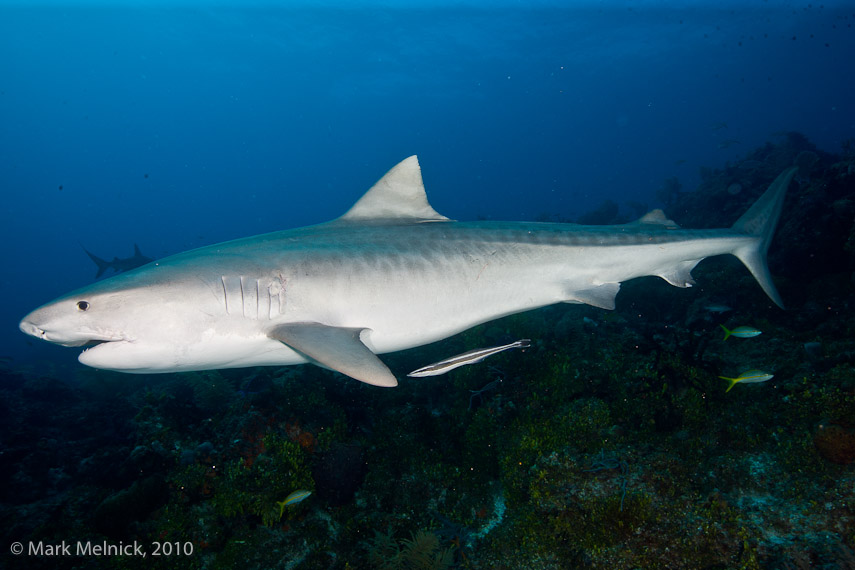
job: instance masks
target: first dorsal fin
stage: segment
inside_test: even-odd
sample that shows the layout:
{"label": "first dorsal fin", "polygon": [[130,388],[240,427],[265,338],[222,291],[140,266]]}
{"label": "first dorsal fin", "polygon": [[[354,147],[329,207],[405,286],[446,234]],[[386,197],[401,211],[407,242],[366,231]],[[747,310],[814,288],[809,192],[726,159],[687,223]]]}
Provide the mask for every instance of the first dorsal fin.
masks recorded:
{"label": "first dorsal fin", "polygon": [[437,213],[428,202],[417,157],[413,155],[399,163],[390,170],[370,189],[342,216],[335,221],[368,223],[373,222],[409,222],[413,223],[435,221],[448,221],[448,218]]}

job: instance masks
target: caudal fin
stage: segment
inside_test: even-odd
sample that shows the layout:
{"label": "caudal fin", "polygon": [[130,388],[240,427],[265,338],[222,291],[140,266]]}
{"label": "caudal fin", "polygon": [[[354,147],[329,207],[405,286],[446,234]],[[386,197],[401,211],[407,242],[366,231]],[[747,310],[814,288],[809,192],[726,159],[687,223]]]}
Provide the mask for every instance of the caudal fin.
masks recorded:
{"label": "caudal fin", "polygon": [[92,260],[98,267],[98,269],[95,277],[96,279],[102,276],[109,267],[109,263],[95,255],[90,252],[84,247],[83,249]]}
{"label": "caudal fin", "polygon": [[741,381],[737,378],[733,378],[721,376],[719,376],[719,378],[727,380],[729,383],[729,385],[725,391],[726,393],[730,391],[736,384],[740,382]]}
{"label": "caudal fin", "polygon": [[767,264],[767,252],[781,212],[787,188],[798,167],[790,167],[779,175],[772,183],[767,190],[732,227],[734,231],[758,237],[759,239],[733,252],[749,270],[772,301],[783,309],[783,302],[773,283]]}

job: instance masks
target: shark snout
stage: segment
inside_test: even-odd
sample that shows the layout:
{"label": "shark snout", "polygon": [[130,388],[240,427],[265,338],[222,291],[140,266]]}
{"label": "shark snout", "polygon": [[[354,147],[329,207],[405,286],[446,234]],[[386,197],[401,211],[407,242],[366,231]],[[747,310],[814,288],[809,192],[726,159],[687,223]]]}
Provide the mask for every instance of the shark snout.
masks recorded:
{"label": "shark snout", "polygon": [[124,336],[92,330],[85,326],[72,326],[65,323],[49,319],[39,319],[40,315],[37,310],[23,319],[19,324],[19,329],[26,334],[52,343],[70,347],[81,346],[95,342],[106,342],[118,340],[125,340]]}
{"label": "shark snout", "polygon": [[19,327],[22,332],[28,335],[46,340],[45,337],[45,331],[40,328],[28,320],[25,319],[20,322]]}
{"label": "shark snout", "polygon": [[25,318],[19,325],[20,330],[26,334],[49,342],[69,346],[75,346],[82,343],[76,342],[68,342],[69,339],[58,337],[60,335],[52,334]]}

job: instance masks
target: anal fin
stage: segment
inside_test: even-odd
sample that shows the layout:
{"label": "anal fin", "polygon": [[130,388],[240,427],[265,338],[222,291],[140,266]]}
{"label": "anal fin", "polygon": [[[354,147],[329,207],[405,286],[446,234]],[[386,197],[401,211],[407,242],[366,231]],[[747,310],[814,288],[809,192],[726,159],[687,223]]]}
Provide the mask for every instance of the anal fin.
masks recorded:
{"label": "anal fin", "polygon": [[582,303],[605,309],[612,310],[615,308],[615,299],[620,287],[620,283],[604,283],[604,284],[581,290],[572,290],[568,292],[567,297],[563,302],[574,303]]}
{"label": "anal fin", "polygon": [[334,327],[317,323],[305,322],[280,325],[273,329],[268,336],[280,341],[319,365],[339,372],[357,380],[373,385],[387,387],[397,386],[397,380],[388,367],[361,341],[360,334],[367,329]]}
{"label": "anal fin", "polygon": [[693,286],[695,282],[691,274],[692,269],[700,262],[700,259],[692,260],[682,261],[677,264],[668,271],[657,275],[675,287],[685,288]]}

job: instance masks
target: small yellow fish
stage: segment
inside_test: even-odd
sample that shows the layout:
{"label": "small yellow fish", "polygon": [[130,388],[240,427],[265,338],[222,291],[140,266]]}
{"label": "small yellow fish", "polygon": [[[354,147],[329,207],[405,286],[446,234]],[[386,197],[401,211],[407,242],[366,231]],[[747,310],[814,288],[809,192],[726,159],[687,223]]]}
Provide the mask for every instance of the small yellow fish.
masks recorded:
{"label": "small yellow fish", "polygon": [[312,492],[307,490],[297,490],[288,495],[283,501],[277,501],[276,503],[280,508],[279,518],[281,519],[284,513],[284,509],[288,506],[301,502],[312,494]]}
{"label": "small yellow fish", "polygon": [[758,383],[767,381],[775,376],[774,375],[758,370],[750,370],[742,373],[737,377],[735,378],[719,376],[719,378],[727,380],[731,383],[725,391],[728,392],[738,383]]}
{"label": "small yellow fish", "polygon": [[719,326],[726,332],[723,340],[727,340],[728,337],[732,336],[740,338],[750,338],[762,334],[762,331],[752,327],[744,326],[735,327],[733,330],[730,330],[723,325]]}

